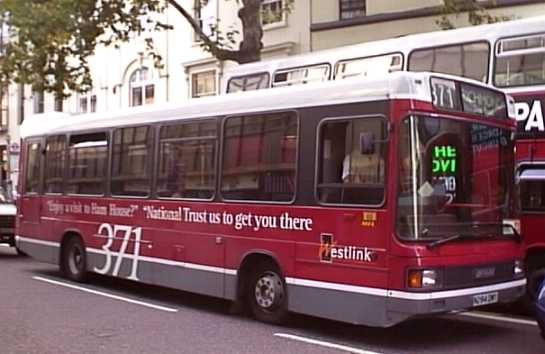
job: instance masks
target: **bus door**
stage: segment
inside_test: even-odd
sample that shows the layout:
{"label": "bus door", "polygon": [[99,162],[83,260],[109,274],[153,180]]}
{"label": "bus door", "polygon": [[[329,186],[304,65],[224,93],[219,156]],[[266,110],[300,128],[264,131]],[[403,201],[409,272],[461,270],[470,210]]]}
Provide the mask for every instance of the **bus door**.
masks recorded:
{"label": "bus door", "polygon": [[27,141],[24,146],[24,154],[23,158],[24,164],[22,182],[23,180],[23,186],[21,190],[22,194],[18,212],[20,223],[20,232],[21,236],[27,236],[34,237],[40,234],[40,229],[41,198],[40,193],[42,170],[42,159],[43,141],[39,139]]}

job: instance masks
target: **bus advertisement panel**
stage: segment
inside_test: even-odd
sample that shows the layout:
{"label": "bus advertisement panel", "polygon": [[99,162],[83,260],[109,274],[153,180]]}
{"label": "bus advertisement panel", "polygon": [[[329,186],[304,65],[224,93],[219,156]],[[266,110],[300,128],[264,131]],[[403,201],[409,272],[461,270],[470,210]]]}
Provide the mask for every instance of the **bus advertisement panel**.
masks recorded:
{"label": "bus advertisement panel", "polygon": [[514,185],[514,141],[515,121],[505,95],[479,83],[438,74],[398,72],[379,79],[335,82],[202,99],[184,106],[136,108],[118,114],[86,115],[47,120],[26,120],[23,127],[24,150],[16,245],[24,252],[41,261],[57,264],[69,279],[81,281],[91,272],[233,300],[248,307],[257,319],[280,324],[291,311],[370,326],[390,326],[416,315],[442,313],[494,303],[514,301],[524,293],[525,285]]}

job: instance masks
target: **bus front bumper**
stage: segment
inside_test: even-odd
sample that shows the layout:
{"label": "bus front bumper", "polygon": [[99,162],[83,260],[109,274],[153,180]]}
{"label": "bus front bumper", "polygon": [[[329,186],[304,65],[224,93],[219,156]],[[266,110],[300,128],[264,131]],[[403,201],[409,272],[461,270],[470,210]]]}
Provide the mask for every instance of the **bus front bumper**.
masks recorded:
{"label": "bus front bumper", "polygon": [[389,291],[388,310],[391,316],[396,317],[408,318],[414,316],[438,313],[443,313],[455,311],[468,310],[478,307],[498,303],[507,303],[514,302],[524,294],[526,290],[526,279],[522,278],[514,280],[500,283],[468,288],[421,293],[396,291],[395,290]]}

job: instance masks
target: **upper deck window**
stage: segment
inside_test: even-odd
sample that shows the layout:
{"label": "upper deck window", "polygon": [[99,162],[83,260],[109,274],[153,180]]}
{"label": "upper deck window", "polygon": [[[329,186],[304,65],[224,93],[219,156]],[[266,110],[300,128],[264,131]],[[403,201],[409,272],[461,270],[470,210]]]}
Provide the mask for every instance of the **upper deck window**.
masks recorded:
{"label": "upper deck window", "polygon": [[489,57],[490,50],[487,42],[480,42],[476,43],[459,44],[437,47],[415,50],[409,54],[408,70],[417,72],[426,71],[442,73],[465,77],[483,82],[487,82],[487,77]]}
{"label": "upper deck window", "polygon": [[301,84],[305,84],[310,82],[319,81],[325,81],[329,80],[330,72],[330,66],[327,64],[321,64],[312,66],[289,69],[279,71],[274,74],[273,87],[287,86]]}
{"label": "upper deck window", "polygon": [[545,33],[537,35],[518,37],[501,40],[497,43],[494,72],[494,84],[499,87],[509,87],[539,85],[545,84]]}
{"label": "upper deck window", "polygon": [[231,78],[228,83],[226,92],[231,93],[243,91],[249,91],[263,89],[268,88],[270,80],[269,74],[265,72],[265,73],[252,74],[236,77]]}
{"label": "upper deck window", "polygon": [[340,20],[346,20],[354,18],[362,17],[366,15],[366,0],[340,0]]}
{"label": "upper deck window", "polygon": [[101,133],[93,133],[74,135],[70,136],[69,147],[68,178],[67,179],[67,192],[71,194],[80,194],[99,195],[105,193],[105,176],[107,176],[108,144],[107,133],[99,132]]}
{"label": "upper deck window", "polygon": [[298,120],[296,114],[292,112],[234,117],[227,118],[225,122],[221,191],[224,198],[234,200],[289,202],[295,198],[295,182],[297,159],[298,131]]}
{"label": "upper deck window", "polygon": [[379,205],[384,201],[385,179],[385,161],[387,142],[387,130],[384,118],[375,118],[359,118],[335,120],[329,120],[321,125],[319,135],[319,160],[317,194],[320,201],[324,203],[347,204]]}
{"label": "upper deck window", "polygon": [[385,74],[402,70],[403,58],[400,53],[391,54],[347,60],[338,62],[335,66],[335,80],[343,79],[360,75],[366,77],[380,77]]}

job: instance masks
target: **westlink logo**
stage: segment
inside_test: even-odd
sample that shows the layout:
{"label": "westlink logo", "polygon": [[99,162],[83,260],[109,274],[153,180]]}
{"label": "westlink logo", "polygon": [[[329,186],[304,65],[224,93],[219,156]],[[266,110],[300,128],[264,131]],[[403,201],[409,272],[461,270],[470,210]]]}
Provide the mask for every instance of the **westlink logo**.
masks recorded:
{"label": "westlink logo", "polygon": [[335,259],[340,260],[352,261],[369,263],[376,261],[377,255],[375,251],[366,247],[348,246],[337,246],[333,239],[333,235],[329,234],[321,234],[321,241],[319,251],[320,260],[323,262],[331,262]]}

